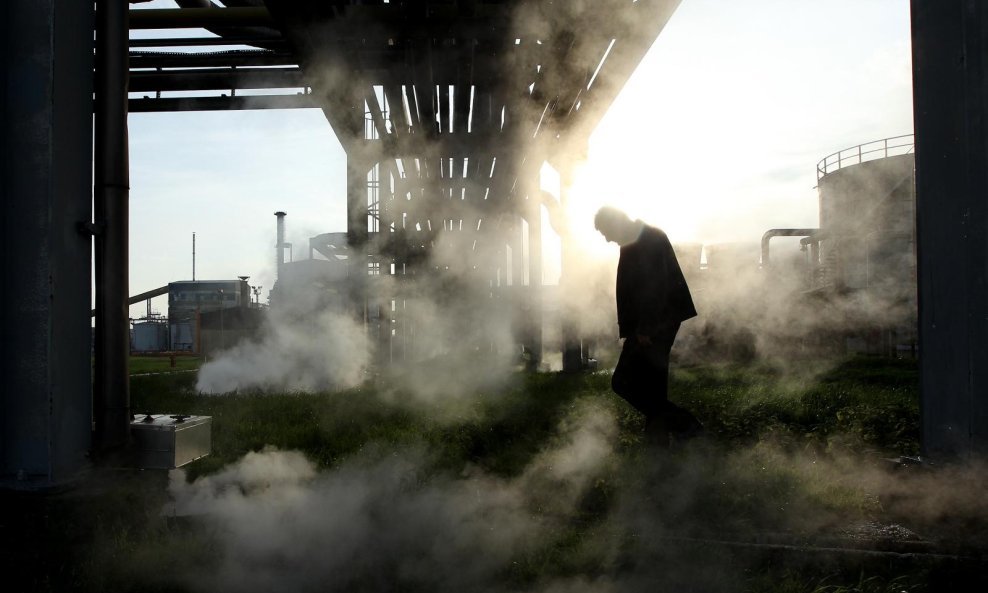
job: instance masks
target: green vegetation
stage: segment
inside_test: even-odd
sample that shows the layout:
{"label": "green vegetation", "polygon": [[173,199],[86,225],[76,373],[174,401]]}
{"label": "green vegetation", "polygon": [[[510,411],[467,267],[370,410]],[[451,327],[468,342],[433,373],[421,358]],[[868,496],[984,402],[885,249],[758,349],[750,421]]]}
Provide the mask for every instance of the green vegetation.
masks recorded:
{"label": "green vegetation", "polygon": [[201,358],[196,356],[182,355],[161,355],[159,356],[131,356],[129,360],[129,371],[131,375],[155,373],[162,373],[197,370],[201,366],[202,362]]}
{"label": "green vegetation", "polygon": [[[838,593],[930,590],[931,583],[970,575],[967,568],[891,564],[885,557],[865,561],[839,555],[821,564],[817,556],[789,548],[843,535],[850,526],[864,522],[894,523],[909,519],[882,498],[883,458],[914,454],[918,451],[918,371],[914,362],[858,358],[835,364],[785,370],[769,366],[708,366],[677,369],[672,378],[672,398],[697,412],[708,429],[704,438],[660,452],[642,442],[642,417],[610,392],[608,373],[517,375],[510,385],[438,405],[417,403],[413,396],[380,384],[336,393],[242,393],[208,397],[196,393],[194,372],[132,377],[132,407],[136,412],[189,413],[213,417],[213,454],[184,468],[187,481],[217,473],[250,453],[270,447],[303,453],[321,472],[333,472],[412,451],[423,451],[412,493],[432,483],[455,484],[475,475],[524,493],[526,520],[543,526],[535,539],[514,551],[496,574],[496,589],[519,591],[601,589]],[[29,590],[193,591],[196,575],[212,574],[225,556],[213,530],[205,522],[164,516],[160,509],[169,500],[164,473],[102,470],[81,493],[3,501],[2,536],[28,533],[28,545],[2,551],[33,570]],[[608,462],[596,467],[568,509],[545,474],[552,474],[545,454],[565,445],[568,433],[589,418],[610,418]],[[394,576],[388,590],[434,590]],[[730,543],[780,543],[767,549]],[[348,590],[382,590],[379,582]],[[45,559],[31,550],[48,545]]]}
{"label": "green vegetation", "polygon": [[918,371],[915,361],[860,357],[825,370],[815,369],[814,365],[784,373],[780,369],[771,367],[705,367],[681,370],[673,378],[673,391],[679,400],[702,416],[708,428],[733,445],[750,444],[771,436],[791,446],[808,445],[832,445],[840,439],[845,447],[890,455],[914,455],[918,453],[919,430]]}

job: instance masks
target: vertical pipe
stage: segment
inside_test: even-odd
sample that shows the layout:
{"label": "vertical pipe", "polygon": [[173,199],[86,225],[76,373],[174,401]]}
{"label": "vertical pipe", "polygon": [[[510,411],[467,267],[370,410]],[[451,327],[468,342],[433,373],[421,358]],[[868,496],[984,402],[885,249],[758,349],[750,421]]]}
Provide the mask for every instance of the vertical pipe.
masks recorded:
{"label": "vertical pipe", "polygon": [[124,0],[99,0],[96,4],[96,94],[95,115],[94,211],[97,227],[103,230],[96,238],[96,283],[95,442],[97,451],[106,452],[124,447],[129,441],[130,412],[128,366],[129,346],[129,321],[128,308],[129,274],[128,242],[129,236],[129,176],[127,114],[128,89],[128,3]]}
{"label": "vertical pipe", "polygon": [[285,262],[285,220],[286,212],[282,211],[274,212],[277,219],[276,234],[276,281],[282,278],[283,269]]}
{"label": "vertical pipe", "polygon": [[196,279],[196,235],[194,232],[192,235],[192,281],[194,282]]}

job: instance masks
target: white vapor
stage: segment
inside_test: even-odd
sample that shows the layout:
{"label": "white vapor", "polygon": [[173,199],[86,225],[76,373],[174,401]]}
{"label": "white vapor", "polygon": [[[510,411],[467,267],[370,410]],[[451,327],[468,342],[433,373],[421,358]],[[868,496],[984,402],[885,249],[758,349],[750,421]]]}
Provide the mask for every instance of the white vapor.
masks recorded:
{"label": "white vapor", "polygon": [[361,383],[370,360],[370,345],[365,331],[348,317],[332,312],[294,318],[288,314],[273,314],[259,342],[243,342],[203,365],[199,373],[196,388],[203,393],[214,394],[253,389],[262,390],[313,391],[353,387]]}
{"label": "white vapor", "polygon": [[514,556],[540,546],[540,536],[570,518],[583,492],[613,459],[613,442],[617,431],[614,418],[594,406],[580,404],[561,425],[554,446],[535,457],[527,469],[515,478],[494,477],[476,468],[467,468],[460,476],[436,475],[429,470],[429,455],[420,449],[380,456],[367,455],[321,473],[301,453],[271,449],[249,454],[219,473],[187,483],[181,469],[172,472],[170,487],[174,514],[202,516],[213,528],[222,553],[222,562],[214,576],[192,580],[209,590],[266,591],[385,591],[409,587],[432,591],[489,591],[491,583],[498,582]]}

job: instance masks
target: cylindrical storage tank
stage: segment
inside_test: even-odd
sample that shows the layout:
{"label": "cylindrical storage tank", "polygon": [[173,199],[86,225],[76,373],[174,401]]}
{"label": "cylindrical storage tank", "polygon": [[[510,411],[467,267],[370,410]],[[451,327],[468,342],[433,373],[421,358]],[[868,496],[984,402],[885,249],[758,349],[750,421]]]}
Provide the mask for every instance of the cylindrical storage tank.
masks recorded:
{"label": "cylindrical storage tank", "polygon": [[135,322],[133,326],[132,343],[132,350],[139,352],[158,352],[166,350],[168,345],[168,328],[167,323],[151,321],[144,322]]}
{"label": "cylindrical storage tank", "polygon": [[821,233],[826,239],[821,242],[821,260],[833,268],[839,289],[867,289],[890,298],[904,298],[915,292],[915,170],[913,154],[903,154],[853,164],[825,174],[818,181]]}

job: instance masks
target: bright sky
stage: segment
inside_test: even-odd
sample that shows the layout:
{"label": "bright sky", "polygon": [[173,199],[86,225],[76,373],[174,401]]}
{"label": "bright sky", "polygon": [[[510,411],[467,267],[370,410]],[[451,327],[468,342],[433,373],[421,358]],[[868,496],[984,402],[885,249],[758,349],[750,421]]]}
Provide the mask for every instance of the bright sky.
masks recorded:
{"label": "bright sky", "polygon": [[[574,224],[602,246],[604,241],[592,231],[592,213],[603,203],[616,205],[665,229],[674,242],[757,242],[766,229],[780,227],[815,227],[818,221],[815,165],[827,155],[853,145],[912,132],[911,73],[908,0],[747,0],[684,0],[591,139],[589,157],[579,173],[572,197]],[[266,297],[274,278],[275,210],[287,210],[288,240],[294,243],[296,259],[308,257],[307,238],[318,233],[345,230],[345,155],[319,110],[130,114],[131,194],[131,295],[192,276],[192,232],[197,236],[197,279],[227,279],[248,274]],[[164,314],[168,304],[159,298],[153,307]],[[131,308],[134,318],[146,312],[143,304]]]}

